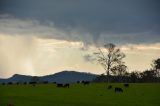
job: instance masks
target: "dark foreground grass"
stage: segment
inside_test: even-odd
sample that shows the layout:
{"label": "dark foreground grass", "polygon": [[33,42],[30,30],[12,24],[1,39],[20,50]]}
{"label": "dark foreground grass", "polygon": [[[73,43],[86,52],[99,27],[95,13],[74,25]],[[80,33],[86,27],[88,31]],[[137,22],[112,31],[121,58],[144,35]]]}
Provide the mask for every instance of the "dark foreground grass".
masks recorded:
{"label": "dark foreground grass", "polygon": [[37,85],[34,87],[30,85],[6,85],[4,86],[0,85],[0,106],[7,106],[8,103],[14,104],[14,106],[160,106],[160,84],[130,84],[130,87],[128,88],[123,87],[123,84],[112,84],[114,88],[115,87],[122,87],[124,91],[123,93],[116,93],[115,94],[114,89],[109,90],[107,89],[107,85],[103,83],[104,84],[92,84],[84,86],[85,85],[77,84],[71,85],[70,88],[58,88],[54,85],[53,84],[41,85]]}

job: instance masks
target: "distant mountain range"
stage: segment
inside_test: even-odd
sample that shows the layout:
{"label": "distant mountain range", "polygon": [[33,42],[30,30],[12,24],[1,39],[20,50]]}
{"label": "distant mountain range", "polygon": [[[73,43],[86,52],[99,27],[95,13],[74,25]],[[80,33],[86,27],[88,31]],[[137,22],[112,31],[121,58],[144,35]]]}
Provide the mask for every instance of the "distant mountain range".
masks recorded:
{"label": "distant mountain range", "polygon": [[95,74],[87,73],[83,72],[69,71],[61,71],[63,72],[59,72],[54,74],[43,76],[31,76],[16,74],[11,77],[7,79],[0,79],[0,83],[4,83],[13,82],[13,83],[20,82],[20,83],[27,82],[35,81],[36,82],[41,82],[48,81],[50,83],[54,82],[61,83],[74,83],[78,81],[91,81],[95,78],[96,78],[97,75]]}

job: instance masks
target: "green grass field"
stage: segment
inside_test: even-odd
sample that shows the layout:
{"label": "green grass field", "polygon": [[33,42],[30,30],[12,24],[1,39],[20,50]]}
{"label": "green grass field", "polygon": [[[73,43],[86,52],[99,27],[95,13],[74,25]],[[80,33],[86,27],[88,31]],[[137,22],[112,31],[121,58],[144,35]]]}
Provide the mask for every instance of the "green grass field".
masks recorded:
{"label": "green grass field", "polygon": [[130,87],[128,88],[123,87],[123,84],[112,84],[114,88],[115,87],[122,87],[124,91],[123,93],[116,93],[115,94],[114,89],[109,90],[107,89],[107,85],[103,83],[104,84],[91,84],[86,86],[79,84],[74,84],[69,87],[71,88],[57,88],[56,85],[52,84],[42,85],[38,85],[34,87],[30,85],[6,85],[4,86],[0,85],[0,106],[7,106],[8,102],[14,104],[14,106],[160,106],[160,84],[130,84]]}

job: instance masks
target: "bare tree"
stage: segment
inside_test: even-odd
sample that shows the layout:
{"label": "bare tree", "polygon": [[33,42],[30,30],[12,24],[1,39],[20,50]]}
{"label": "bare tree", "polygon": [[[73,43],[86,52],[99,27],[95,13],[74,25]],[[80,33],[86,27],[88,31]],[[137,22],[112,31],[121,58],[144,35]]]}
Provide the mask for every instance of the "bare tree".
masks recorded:
{"label": "bare tree", "polygon": [[98,52],[94,53],[96,56],[98,61],[102,66],[105,70],[107,75],[107,81],[109,82],[110,73],[112,68],[117,66],[121,64],[121,65],[125,63],[121,60],[125,57],[125,54],[121,52],[119,48],[117,48],[114,44],[110,43],[109,44],[105,44],[103,49],[99,48],[98,47]]}

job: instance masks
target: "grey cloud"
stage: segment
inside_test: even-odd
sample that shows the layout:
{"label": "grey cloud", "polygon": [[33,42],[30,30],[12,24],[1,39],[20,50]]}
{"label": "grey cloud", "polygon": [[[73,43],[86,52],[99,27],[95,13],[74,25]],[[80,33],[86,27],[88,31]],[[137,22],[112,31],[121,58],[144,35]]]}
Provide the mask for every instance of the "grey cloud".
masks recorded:
{"label": "grey cloud", "polygon": [[[91,36],[92,35],[84,32],[82,32],[77,30],[73,28],[71,30],[67,31],[60,28],[58,28],[52,24],[51,24],[52,22],[41,23],[41,22],[36,20],[30,19],[19,19],[9,15],[1,15],[0,18],[0,34],[6,35],[17,36],[30,36],[50,39],[50,38],[62,40],[73,41],[77,41],[84,42],[84,45],[93,44],[91,41],[92,41]],[[85,39],[84,37],[85,35]],[[82,35],[84,36],[81,36]]]}
{"label": "grey cloud", "polygon": [[[125,44],[126,43],[146,43],[159,42],[160,36],[160,17],[159,13],[160,7],[160,1],[158,0],[100,0],[81,0],[77,1],[73,0],[44,0],[46,1],[40,0],[16,0],[12,1],[8,0],[0,0],[0,14],[4,14],[8,13],[20,19],[32,19],[39,20],[40,23],[44,24],[48,21],[54,23],[54,27],[61,29],[67,33],[67,37],[61,36],[55,38],[58,38],[70,40],[82,40],[87,43],[96,43],[103,42],[101,43],[108,42],[112,42]],[[72,35],[75,30],[80,34],[77,35]]]}

